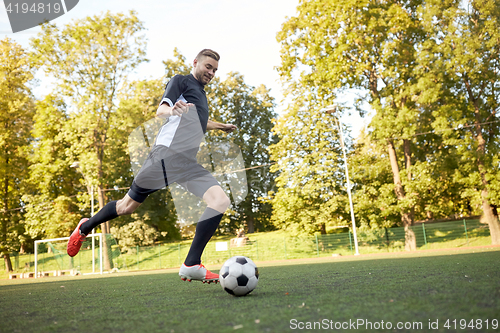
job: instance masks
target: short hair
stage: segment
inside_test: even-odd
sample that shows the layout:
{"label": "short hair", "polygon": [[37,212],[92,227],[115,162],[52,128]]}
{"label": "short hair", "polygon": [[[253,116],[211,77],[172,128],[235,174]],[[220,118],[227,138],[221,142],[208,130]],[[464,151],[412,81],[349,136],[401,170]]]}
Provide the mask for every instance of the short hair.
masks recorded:
{"label": "short hair", "polygon": [[210,49],[202,49],[204,50],[200,51],[196,57],[197,60],[201,60],[203,56],[204,57],[210,57],[217,61],[219,61],[220,57],[218,53]]}

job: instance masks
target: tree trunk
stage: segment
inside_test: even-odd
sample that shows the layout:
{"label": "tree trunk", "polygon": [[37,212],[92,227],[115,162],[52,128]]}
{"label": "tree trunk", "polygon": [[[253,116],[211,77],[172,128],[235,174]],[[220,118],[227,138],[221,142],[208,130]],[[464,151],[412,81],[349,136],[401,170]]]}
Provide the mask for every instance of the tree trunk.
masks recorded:
{"label": "tree trunk", "polygon": [[481,193],[483,214],[482,219],[487,223],[489,227],[492,245],[500,245],[500,223],[497,216],[494,213],[493,208],[489,202],[488,197],[488,192],[487,188],[488,184],[484,170],[484,165],[482,164],[482,160],[478,159],[479,168],[483,186]]}
{"label": "tree trunk", "polygon": [[[111,270],[113,267],[111,244],[108,240],[108,235],[110,234],[110,230],[109,221],[105,221],[101,226],[103,237],[103,246],[102,250],[103,264],[103,270]],[[101,210],[104,206],[105,199],[104,196],[104,192],[100,184],[98,187],[98,197],[99,207]]]}
{"label": "tree trunk", "polygon": [[483,220],[488,224],[490,232],[491,237],[492,245],[500,245],[500,224],[497,216],[493,212],[493,210],[487,199],[488,192],[485,188],[482,192],[482,196]]}
{"label": "tree trunk", "polygon": [[11,262],[10,255],[7,253],[3,253],[4,261],[7,273],[8,272],[12,272],[13,270],[12,264]]}
{"label": "tree trunk", "polygon": [[[415,207],[411,206],[409,213],[409,222],[405,228],[405,250],[409,251],[416,250],[416,236],[413,230],[414,221]],[[408,182],[412,182],[412,172],[411,168],[412,164],[411,159],[411,141],[406,139],[403,140],[404,144],[405,166],[407,173],[407,178]]]}
{"label": "tree trunk", "polygon": [[[395,193],[399,202],[403,201],[405,199],[405,195],[403,187],[401,181],[399,167],[397,159],[396,151],[392,140],[388,140],[388,150],[393,176],[395,187]],[[402,222],[404,227],[405,233],[405,250],[409,251],[416,250],[416,239],[414,231],[412,229],[413,221],[411,217],[411,212],[406,212],[403,208],[402,213]]]}
{"label": "tree trunk", "polygon": [[488,188],[489,184],[486,175],[486,168],[483,159],[486,153],[486,141],[483,135],[482,120],[480,115],[480,111],[477,98],[475,98],[469,82],[466,75],[464,81],[470,101],[473,103],[474,109],[475,124],[474,128],[475,132],[474,134],[478,145],[477,150],[477,165],[481,179],[482,185],[481,197],[482,197],[483,218],[487,222],[489,226],[492,243],[494,245],[500,244],[500,224],[497,217],[494,213],[491,205],[488,199]]}
{"label": "tree trunk", "polygon": [[[482,199],[483,217],[489,225],[490,233],[493,246],[500,244],[500,224],[493,211],[493,209],[488,199],[488,188],[489,184],[487,179],[486,170],[483,159],[486,152],[486,141],[483,136],[479,108],[474,100],[475,114],[475,134],[478,145],[477,152],[477,164],[482,183],[483,188],[481,192]],[[471,91],[468,95],[472,96]]]}
{"label": "tree trunk", "polygon": [[320,227],[320,231],[322,235],[326,235],[327,234],[326,229],[326,224],[324,223],[322,223]]}
{"label": "tree trunk", "polygon": [[[3,251],[3,255],[6,269],[8,272],[13,271],[12,265],[9,253],[7,251],[7,230],[8,230],[7,226],[8,220],[7,218],[3,218],[1,223],[2,227],[2,235]],[[7,204],[5,201],[5,205]]]}

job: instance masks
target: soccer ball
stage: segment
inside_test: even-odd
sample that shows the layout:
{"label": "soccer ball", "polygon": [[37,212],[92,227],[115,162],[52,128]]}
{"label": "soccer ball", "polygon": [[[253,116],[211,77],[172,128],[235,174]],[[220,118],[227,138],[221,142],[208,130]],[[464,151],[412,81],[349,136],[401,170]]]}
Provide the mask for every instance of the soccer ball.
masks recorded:
{"label": "soccer ball", "polygon": [[248,294],[256,288],[258,282],[259,274],[258,269],[251,259],[244,256],[234,256],[226,261],[223,265],[219,273],[219,281],[223,289],[230,294],[234,296],[244,296]]}

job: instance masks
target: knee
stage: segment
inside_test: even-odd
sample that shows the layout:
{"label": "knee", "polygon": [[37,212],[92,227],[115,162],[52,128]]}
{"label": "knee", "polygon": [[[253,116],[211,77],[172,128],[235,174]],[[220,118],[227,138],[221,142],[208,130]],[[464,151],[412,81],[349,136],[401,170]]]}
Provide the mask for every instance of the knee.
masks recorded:
{"label": "knee", "polygon": [[208,207],[212,208],[222,213],[223,213],[227,210],[231,203],[230,200],[225,193],[221,193],[220,195],[214,196],[209,199],[207,203]]}
{"label": "knee", "polygon": [[228,209],[231,203],[231,202],[227,195],[224,194],[220,199],[220,203],[221,207],[223,210],[224,211]]}

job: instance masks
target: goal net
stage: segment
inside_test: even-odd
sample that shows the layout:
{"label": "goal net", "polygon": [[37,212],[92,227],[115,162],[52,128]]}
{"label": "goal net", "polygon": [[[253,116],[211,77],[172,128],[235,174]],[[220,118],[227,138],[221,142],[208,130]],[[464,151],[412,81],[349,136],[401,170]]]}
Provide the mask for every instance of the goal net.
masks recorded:
{"label": "goal net", "polygon": [[[35,256],[34,260],[35,268],[35,277],[88,274],[103,274],[103,251],[104,241],[102,233],[94,233],[87,236],[78,254],[74,257],[70,257],[66,252],[67,244],[69,237],[39,240],[35,241],[34,248]],[[111,251],[111,256],[114,256],[114,252],[121,252],[117,248],[116,241],[111,235],[107,235],[107,243],[110,248],[107,252]]]}

